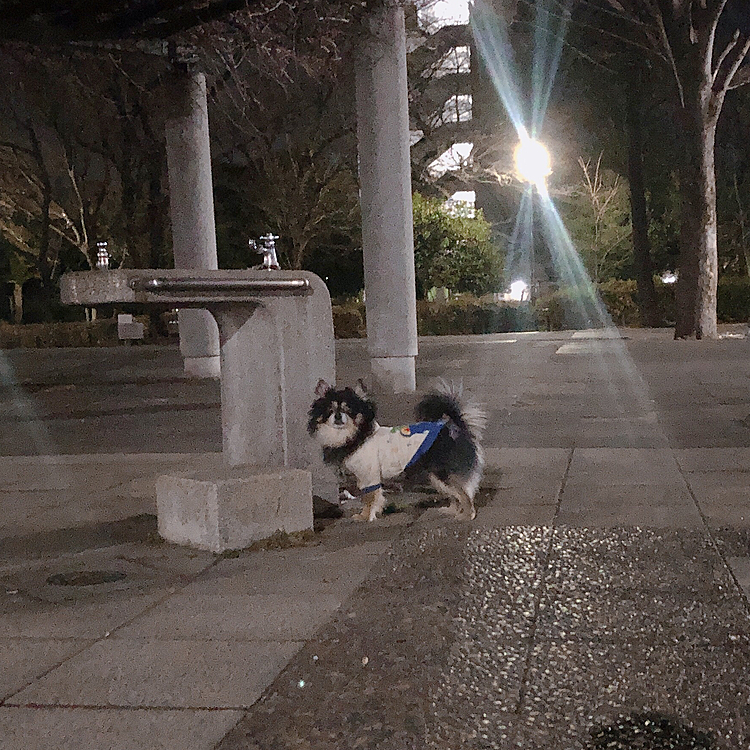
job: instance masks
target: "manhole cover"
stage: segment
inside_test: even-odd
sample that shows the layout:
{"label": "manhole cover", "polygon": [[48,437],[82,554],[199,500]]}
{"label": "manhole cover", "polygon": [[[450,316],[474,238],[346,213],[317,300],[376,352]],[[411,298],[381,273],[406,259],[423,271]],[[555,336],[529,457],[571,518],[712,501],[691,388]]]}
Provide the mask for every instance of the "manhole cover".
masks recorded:
{"label": "manhole cover", "polygon": [[91,586],[115,582],[125,578],[127,574],[117,571],[77,571],[79,572],[59,573],[51,575],[46,579],[48,584],[60,586]]}
{"label": "manhole cover", "polygon": [[590,748],[594,750],[711,750],[715,747],[710,736],[689,727],[674,718],[658,714],[647,713],[618,718],[611,726],[597,727],[592,730]]}

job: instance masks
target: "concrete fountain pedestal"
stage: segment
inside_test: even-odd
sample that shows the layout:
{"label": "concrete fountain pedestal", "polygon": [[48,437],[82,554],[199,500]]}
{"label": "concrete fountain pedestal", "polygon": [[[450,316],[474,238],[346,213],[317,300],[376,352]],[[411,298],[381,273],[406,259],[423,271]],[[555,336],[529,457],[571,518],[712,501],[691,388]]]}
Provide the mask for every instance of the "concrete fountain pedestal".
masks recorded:
{"label": "concrete fountain pedestal", "polygon": [[90,306],[123,303],[135,303],[171,308],[200,308],[209,310],[216,320],[220,333],[222,426],[224,469],[210,476],[199,472],[162,476],[157,483],[158,532],[169,541],[215,552],[241,548],[281,530],[288,533],[312,529],[312,493],[331,501],[337,500],[338,488],[334,473],[323,464],[319,451],[306,432],[308,410],[319,378],[335,383],[334,338],[330,298],[324,282],[313,273],[285,271],[123,270],[70,273],[61,279],[61,296],[63,303]]}

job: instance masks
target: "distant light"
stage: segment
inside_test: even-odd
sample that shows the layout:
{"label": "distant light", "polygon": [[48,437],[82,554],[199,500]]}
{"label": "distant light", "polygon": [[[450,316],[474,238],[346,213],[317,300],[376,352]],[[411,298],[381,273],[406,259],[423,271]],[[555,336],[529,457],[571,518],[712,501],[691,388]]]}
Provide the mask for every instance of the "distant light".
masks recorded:
{"label": "distant light", "polygon": [[96,243],[97,251],[96,268],[99,270],[108,270],[110,258],[108,250],[108,245],[107,241],[99,241]]}
{"label": "distant light", "polygon": [[671,284],[675,283],[678,279],[677,273],[670,271],[666,271],[661,275],[661,279],[663,283],[667,284]]}
{"label": "distant light", "polygon": [[505,296],[506,300],[521,301],[528,299],[529,285],[524,281],[519,279],[511,283],[509,292]]}
{"label": "distant light", "polygon": [[305,681],[301,679],[301,680],[298,681],[298,687],[300,688],[304,688],[306,683],[305,682]]}
{"label": "distant light", "polygon": [[514,159],[518,175],[524,180],[540,188],[544,188],[546,184],[546,179],[552,172],[550,154],[543,144],[523,135],[521,140],[514,152]]}

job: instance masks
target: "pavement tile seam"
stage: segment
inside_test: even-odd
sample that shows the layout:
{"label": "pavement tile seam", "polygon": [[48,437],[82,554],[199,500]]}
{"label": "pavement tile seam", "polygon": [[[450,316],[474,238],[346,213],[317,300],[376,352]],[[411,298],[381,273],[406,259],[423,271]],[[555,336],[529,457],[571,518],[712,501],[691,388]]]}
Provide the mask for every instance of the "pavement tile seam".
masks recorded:
{"label": "pavement tile seam", "polygon": [[538,584],[535,588],[533,607],[533,613],[530,624],[519,687],[514,713],[519,715],[526,701],[529,677],[535,645],[536,637],[541,617],[543,603],[546,597],[547,579],[550,572],[550,564],[555,536],[557,532],[557,520],[560,513],[564,495],[565,487],[569,477],[575,454],[575,449],[571,448],[568,453],[566,466],[557,493],[557,501],[553,518],[550,526],[550,530],[543,553],[538,572]]}
{"label": "pavement tile seam", "polygon": [[[561,553],[554,562],[563,572],[564,585],[553,586],[549,593],[553,600],[567,606],[561,608],[559,603],[555,608],[558,612],[551,622],[544,623],[547,627],[551,624],[555,624],[562,628],[557,636],[554,631],[542,640],[547,644],[542,652],[537,651],[536,660],[539,654],[547,654],[546,649],[557,643],[566,650],[571,643],[583,649],[580,656],[591,659],[591,652],[597,644],[590,637],[587,642],[572,640],[571,632],[578,632],[579,637],[585,633],[580,633],[581,625],[588,623],[588,616],[580,616],[576,622],[566,623],[564,619],[560,621],[560,612],[564,613],[569,608],[582,607],[585,615],[586,601],[577,597],[575,585],[577,580],[588,581],[589,572],[585,572],[580,580],[577,574],[571,581],[567,580],[571,573],[575,573],[583,550],[592,533],[584,529],[561,530],[563,541],[568,543],[560,548]],[[544,722],[554,716],[556,721],[569,721],[571,715],[570,711],[575,710],[583,719],[583,714],[588,710],[578,694],[575,683],[571,683],[570,688],[566,687],[551,695],[557,695],[557,700],[562,702],[559,709],[555,712],[555,706],[547,704],[547,714],[539,710],[534,717],[528,716],[536,722]],[[555,661],[545,657],[541,663],[535,664],[534,671],[535,680],[534,689],[537,695],[532,694],[533,702],[540,703],[543,697],[537,693],[544,682],[538,683],[540,674],[543,678],[551,672],[553,678],[559,679],[558,673],[567,671],[566,664],[569,660],[569,652],[562,650],[562,659]],[[607,535],[611,538],[624,537],[630,534],[640,538],[644,532],[647,537],[652,535],[658,538],[658,532],[651,531],[641,532],[635,530],[629,531],[624,529]],[[610,558],[610,565],[619,565],[618,560],[623,559],[619,552]],[[597,665],[595,659],[584,668],[584,673]],[[547,682],[545,690],[551,690]],[[571,724],[571,730],[575,730],[575,726]],[[625,634],[630,631],[626,627]],[[574,542],[571,549],[570,541]],[[597,602],[596,597],[591,603]],[[580,545],[575,541],[580,539]],[[569,590],[572,582],[573,588]]]}
{"label": "pavement tile seam", "polygon": [[186,588],[204,573],[219,562],[219,557],[212,561],[202,570],[195,575],[186,580],[181,581],[182,585],[174,585],[160,598],[153,602],[144,609],[138,612],[130,618],[124,621],[110,630],[104,638],[100,639],[100,642],[111,637],[119,631],[131,625],[143,616],[147,616],[161,605],[179,594],[182,590]]}
{"label": "pavement tile seam", "polygon": [[[82,421],[86,419],[95,419],[119,416],[124,417],[139,416],[143,410],[143,404],[139,403],[130,407],[116,407],[111,408],[67,410],[61,413],[47,412],[42,414],[26,415],[4,415],[4,421],[10,424],[21,424],[44,423],[52,421]],[[172,404],[149,404],[149,412],[154,413],[215,411],[219,405],[218,403],[176,403]]]}
{"label": "pavement tile seam", "polygon": [[[0,707],[4,707],[7,705],[11,705],[10,700],[14,696],[27,689],[36,682],[63,665],[69,660],[81,654],[95,644],[94,640],[82,641],[82,647],[70,653],[65,657],[59,660],[51,666],[34,675],[34,677],[23,684],[17,689],[10,692],[4,696],[0,695]],[[53,639],[43,639],[47,641]],[[33,639],[37,641],[42,639]],[[65,639],[69,641],[74,639]]]}
{"label": "pavement tile seam", "polygon": [[[520,664],[510,647],[528,626],[528,619],[518,619],[515,605],[500,607],[505,583],[516,591],[522,582],[521,577],[513,585],[508,577],[515,572],[514,560],[531,572],[529,557],[515,540],[534,531],[511,528],[485,532],[466,529],[425,529],[422,534],[456,535],[468,549],[452,568],[462,567],[461,579],[471,584],[479,598],[469,597],[465,603],[463,618],[453,621],[453,627],[466,634],[465,649],[460,643],[454,653],[456,670],[442,673],[434,684],[445,684],[446,693],[441,697],[453,706],[466,704],[467,714],[453,712],[436,717],[444,725],[438,728],[461,735],[467,729],[477,726],[475,734],[464,734],[462,742],[435,744],[434,748],[460,747],[511,747],[506,741],[511,734],[525,750],[535,747],[551,750],[568,750],[575,746],[578,738],[571,735],[565,722],[572,716],[582,720],[584,726],[589,723],[588,711],[600,712],[603,721],[612,720],[612,709],[623,706],[622,700],[636,693],[617,686],[611,700],[605,695],[595,704],[584,700],[587,681],[574,676],[557,691],[561,702],[550,701],[548,679],[543,673],[520,712],[511,710],[517,703],[517,696],[502,681],[517,674]],[[389,629],[387,635],[373,625],[398,624],[398,602],[392,616],[370,613],[374,619],[364,631],[356,626],[359,617],[368,614],[367,608],[355,602],[337,618],[342,625],[324,634],[323,641],[309,643],[304,658],[295,662],[291,670],[283,673],[253,710],[254,717],[219,745],[223,748],[283,748],[301,746],[318,749],[337,747],[382,747],[386,748],[423,747],[423,744],[398,743],[392,737],[379,741],[376,733],[387,731],[397,734],[400,720],[408,721],[409,740],[418,732],[422,743],[425,718],[418,722],[420,702],[400,713],[378,687],[386,678],[389,692],[400,690],[398,659],[393,659],[393,652],[400,649],[398,627]],[[587,568],[579,569],[581,561],[595,569],[602,558],[613,572],[623,570],[623,550],[638,551],[639,559],[645,554],[660,559],[668,566],[673,564],[672,548],[683,549],[685,555],[713,556],[713,550],[703,533],[684,535],[677,531],[664,534],[653,530],[616,530],[603,535],[583,529],[558,528],[553,543],[569,551],[559,562],[573,576],[572,581],[584,581],[589,574]],[[383,595],[399,585],[399,579],[411,570],[415,539],[405,561],[408,567],[394,565],[391,575],[383,582],[369,581],[370,592]],[[645,664],[652,671],[647,673],[668,686],[675,669],[685,662],[677,660]],[[480,653],[475,650],[483,632],[501,640],[503,647]],[[432,590],[428,587],[421,601],[429,602],[442,601],[441,591],[450,595],[445,605],[450,609],[451,587]],[[707,682],[688,692],[675,706],[685,710],[691,707],[690,701],[713,683]],[[590,658],[580,665],[579,674],[610,674],[598,666],[596,658]],[[502,680],[489,695],[473,689],[472,677],[491,688],[499,674]],[[435,559],[428,549],[427,568],[416,574],[413,582],[417,584],[434,569]],[[383,658],[391,658],[390,667],[375,677],[366,675]],[[415,656],[407,666],[432,673],[431,660],[421,661]],[[585,651],[592,649],[607,656],[606,641],[590,647],[585,639],[579,644]],[[490,744],[479,744],[485,722],[495,734]],[[496,592],[492,599],[499,607],[481,606],[494,580]],[[293,684],[300,676],[310,683],[310,697]],[[323,695],[332,702],[324,704],[317,703],[316,683],[324,682]],[[556,668],[564,674],[569,665],[557,658],[568,651],[554,651]],[[667,694],[659,704],[659,690],[655,688],[650,695],[658,706],[671,707]],[[365,671],[356,665],[362,653],[370,655],[370,663]],[[505,666],[505,672],[494,674],[486,667],[494,661]],[[535,651],[535,666],[547,667],[542,650]],[[427,722],[435,718],[435,702],[424,708]],[[538,561],[543,561],[541,536],[534,545]],[[290,719],[282,717],[286,704],[297,716]],[[420,587],[410,585],[408,597],[413,601]],[[500,635],[505,620],[511,627],[505,639]],[[665,600],[660,605],[666,613],[674,610],[669,601]],[[609,658],[613,669],[617,672],[619,660]],[[575,587],[565,595],[572,601],[576,591]],[[326,648],[340,655],[332,657],[325,653]],[[550,639],[543,633],[538,646]],[[711,624],[701,616],[698,625]],[[341,651],[347,651],[348,660],[342,660]],[[582,551],[588,551],[592,558],[582,557]],[[488,695],[494,697],[495,703],[487,703]],[[314,665],[332,664],[334,669]],[[407,638],[410,631],[407,627],[402,634]],[[320,662],[314,662],[314,655],[320,655]],[[297,714],[296,702],[303,705]],[[514,659],[503,659],[507,652]],[[710,664],[712,652],[705,657]],[[353,744],[357,736],[361,744]],[[417,549],[422,549],[417,538]],[[673,563],[679,569],[679,560]]]}
{"label": "pavement tile seam", "polygon": [[[706,517],[702,521],[704,529],[705,528],[716,537],[716,530],[711,528],[711,516],[706,513]],[[559,524],[560,519],[559,515],[555,517],[556,525],[559,530],[559,533],[563,533],[563,525]],[[694,497],[694,501],[699,509],[706,510],[706,506],[705,502],[698,502]],[[559,507],[560,498],[558,495],[557,501],[558,499],[557,506]],[[665,374],[671,377],[671,374],[668,370]],[[691,414],[689,418],[694,419],[694,415]],[[430,343],[438,344],[439,342],[435,341]],[[698,492],[697,495],[698,497],[702,497]],[[750,558],[740,558],[743,559],[750,559]],[[544,750],[547,750],[546,745]],[[722,448],[717,450],[723,450]],[[608,530],[608,534],[609,532],[611,530]],[[555,748],[557,747],[555,744]],[[585,441],[585,435],[584,438]],[[481,514],[481,508],[480,511]],[[671,364],[670,367],[671,369]],[[134,709],[137,710],[139,709]]]}
{"label": "pavement tile seam", "polygon": [[242,711],[203,710],[197,711],[160,711],[120,709],[119,710],[46,708],[14,708],[0,710],[0,746],[5,750],[29,750],[36,748],[63,750],[81,750],[91,748],[105,748],[109,750],[174,750],[179,747],[194,750],[213,750],[216,744],[244,716]]}
{"label": "pavement tile seam", "polygon": [[80,655],[13,697],[8,703],[19,707],[32,705],[49,706],[157,707],[248,709],[256,702],[274,679],[305,644],[301,642],[276,642],[275,648],[267,645],[261,650],[254,644],[235,642],[212,642],[174,641],[169,643],[152,640],[148,643],[98,642],[92,646],[89,653]]}
{"label": "pavement tile seam", "polygon": [[[568,462],[558,495],[558,501],[545,554],[545,563],[541,572],[541,581],[535,596],[534,615],[527,643],[527,651],[524,659],[523,674],[520,684],[514,713],[517,718],[530,711],[533,713],[533,696],[530,684],[536,651],[539,647],[536,636],[538,627],[542,627],[541,622],[542,613],[545,608],[545,601],[554,588],[554,570],[556,563],[552,556],[552,551],[555,535],[561,532],[566,536],[566,527],[557,528],[557,522],[564,496],[566,483],[574,456],[574,450],[571,450]],[[512,742],[520,743],[523,727],[521,722],[517,722],[515,727],[509,727]],[[741,597],[747,602],[745,594],[726,560],[722,557],[725,569],[730,574]],[[710,542],[715,553],[719,552],[714,541],[710,536],[710,531],[701,513],[704,523],[704,532],[709,535]],[[697,500],[688,487],[692,501],[700,513]],[[678,471],[682,476],[682,468],[673,455]],[[532,705],[526,705],[531,699]],[[509,735],[504,734],[505,739]]]}
{"label": "pavement tile seam", "polygon": [[744,604],[745,609],[748,615],[750,615],[750,599],[747,592],[741,583],[736,572],[730,563],[724,548],[718,541],[709,523],[709,519],[701,505],[689,481],[689,472],[685,470],[679,459],[675,451],[673,451],[681,476],[689,494],[701,518],[705,533],[715,553],[723,563],[726,573],[730,576],[735,588]]}
{"label": "pavement tile seam", "polygon": [[173,712],[209,711],[214,712],[227,712],[236,711],[245,712],[252,706],[208,706],[194,705],[186,706],[152,705],[106,704],[52,703],[38,703],[34,702],[22,703],[8,702],[0,705],[0,708],[13,709],[56,710],[54,709],[68,710],[113,711]]}

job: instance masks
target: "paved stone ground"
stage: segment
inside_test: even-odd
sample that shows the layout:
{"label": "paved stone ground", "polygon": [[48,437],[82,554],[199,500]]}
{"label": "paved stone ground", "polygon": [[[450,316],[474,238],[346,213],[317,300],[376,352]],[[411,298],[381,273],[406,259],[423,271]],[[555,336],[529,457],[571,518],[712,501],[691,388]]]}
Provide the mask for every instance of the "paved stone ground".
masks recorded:
{"label": "paved stone ground", "polygon": [[[668,331],[624,331],[624,340],[589,333],[521,334],[424,340],[418,364],[420,388],[436,377],[459,380],[488,408],[487,471],[477,520],[467,527],[446,524],[425,496],[394,497],[401,511],[371,525],[334,521],[299,548],[257,550],[221,557],[160,544],[153,533],[154,476],[219,460],[218,386],[182,379],[177,351],[143,347],[96,350],[13,351],[1,353],[0,495],[0,749],[53,748],[447,748],[750,748],[750,622],[750,523],[747,516],[750,469],[750,343],[737,326],[717,342],[673,342]],[[362,342],[338,342],[338,371],[346,383],[368,373]],[[60,573],[124,573],[119,580],[88,586],[58,586]],[[404,420],[416,396],[382,401],[383,423]]]}
{"label": "paved stone ground", "polygon": [[[262,699],[219,747],[223,750],[281,748],[548,748],[552,750],[589,747],[592,726],[615,724],[618,716],[652,712],[683,719],[712,732],[719,747],[745,748],[749,743],[750,660],[746,604],[709,540],[701,533],[672,530],[548,528],[529,526],[474,530],[433,528],[404,536],[378,570],[317,637],[303,648]],[[605,747],[645,747],[614,744]]]}

